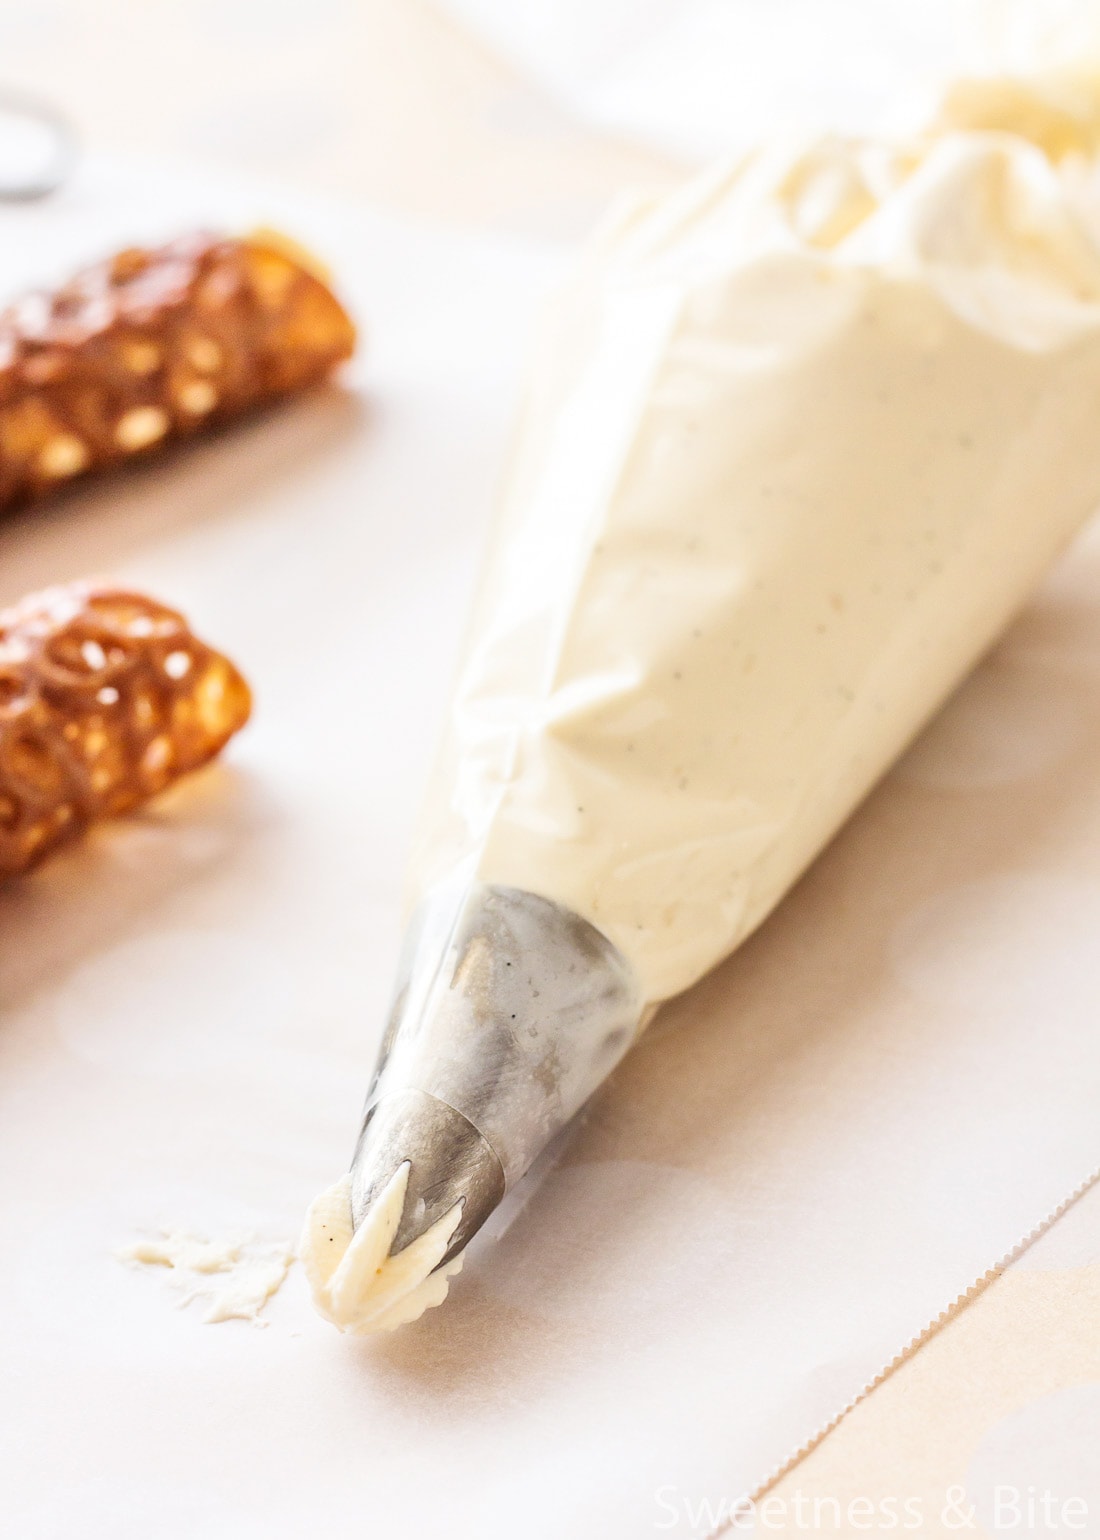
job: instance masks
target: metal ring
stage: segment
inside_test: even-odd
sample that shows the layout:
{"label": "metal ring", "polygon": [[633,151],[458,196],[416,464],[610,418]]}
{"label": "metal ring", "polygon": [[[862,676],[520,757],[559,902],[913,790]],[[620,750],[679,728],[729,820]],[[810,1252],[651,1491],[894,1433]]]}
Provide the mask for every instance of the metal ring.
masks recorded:
{"label": "metal ring", "polygon": [[0,152],[0,202],[25,202],[44,198],[57,189],[67,178],[75,161],[78,147],[75,132],[65,117],[47,104],[6,91],[0,91],[0,145],[7,126],[25,134],[29,129],[25,170],[5,166]]}

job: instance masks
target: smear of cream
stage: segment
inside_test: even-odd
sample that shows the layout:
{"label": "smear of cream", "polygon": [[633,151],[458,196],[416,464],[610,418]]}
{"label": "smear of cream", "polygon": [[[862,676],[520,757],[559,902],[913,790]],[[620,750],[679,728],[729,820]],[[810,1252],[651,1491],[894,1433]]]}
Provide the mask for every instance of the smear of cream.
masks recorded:
{"label": "smear of cream", "polygon": [[116,1250],[117,1259],[132,1266],[162,1267],[169,1271],[180,1309],[198,1300],[207,1306],[201,1320],[208,1325],[236,1318],[248,1320],[261,1327],[269,1323],[259,1316],[263,1307],[281,1286],[295,1257],[293,1247],[284,1241],[262,1241],[249,1234],[235,1239],[213,1240],[185,1229],[165,1226],[155,1236],[145,1237]]}

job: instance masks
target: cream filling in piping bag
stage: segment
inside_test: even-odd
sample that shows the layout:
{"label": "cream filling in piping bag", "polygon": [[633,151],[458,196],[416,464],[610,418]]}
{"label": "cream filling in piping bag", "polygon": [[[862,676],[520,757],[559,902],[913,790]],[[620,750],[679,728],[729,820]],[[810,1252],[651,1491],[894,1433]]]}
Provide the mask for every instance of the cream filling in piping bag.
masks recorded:
{"label": "cream filling in piping bag", "polygon": [[[689,987],[758,925],[1001,629],[1100,499],[1100,247],[1088,219],[1089,158],[1100,140],[1100,94],[1086,79],[957,85],[928,132],[904,146],[830,139],[762,149],[701,176],[668,198],[632,206],[606,229],[548,315],[412,875],[418,910],[352,1173],[311,1211],[304,1252],[320,1308],[341,1328],[359,1331],[396,1324],[443,1297],[446,1270],[497,1200],[621,1056],[656,1003]],[[334,1270],[324,1261],[326,1224],[344,1258]]]}

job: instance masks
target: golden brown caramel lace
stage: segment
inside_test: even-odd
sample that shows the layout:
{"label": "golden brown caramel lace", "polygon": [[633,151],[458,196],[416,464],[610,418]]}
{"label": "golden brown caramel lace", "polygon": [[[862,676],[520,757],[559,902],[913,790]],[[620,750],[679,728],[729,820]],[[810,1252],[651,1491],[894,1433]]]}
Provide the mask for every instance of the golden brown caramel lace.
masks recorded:
{"label": "golden brown caramel lace", "polygon": [[80,273],[53,294],[30,294],[0,313],[0,508],[34,499],[85,471],[109,467],[320,380],[354,351],[355,327],[334,294],[288,243],[274,236],[232,240],[194,233],[157,249],[129,249]]}
{"label": "golden brown caramel lace", "polygon": [[228,659],[197,639],[181,615],[144,595],[107,587],[73,584],[33,595],[0,615],[0,878],[23,871],[92,822],[128,809],[213,758],[248,718],[251,698],[246,681]]}

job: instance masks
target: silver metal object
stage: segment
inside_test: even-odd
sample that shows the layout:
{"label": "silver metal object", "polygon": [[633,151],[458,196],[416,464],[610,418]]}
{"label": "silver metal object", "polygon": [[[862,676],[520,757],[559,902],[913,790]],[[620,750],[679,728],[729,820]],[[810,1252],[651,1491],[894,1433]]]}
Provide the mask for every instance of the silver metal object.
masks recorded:
{"label": "silver metal object", "polygon": [[46,103],[8,91],[0,91],[0,202],[24,202],[38,200],[55,191],[68,178],[76,159],[78,148],[75,131],[65,117]]}
{"label": "silver metal object", "polygon": [[368,1097],[363,1127],[352,1162],[352,1213],[356,1225],[400,1164],[410,1162],[405,1211],[391,1250],[397,1253],[460,1201],[463,1215],[444,1262],[459,1252],[547,1144],[619,1062],[637,1035],[644,1011],[640,985],[632,966],[600,931],[570,910],[535,894],[507,887],[476,884],[438,889],[421,905],[408,931],[390,1018]]}
{"label": "silver metal object", "polygon": [[444,1261],[459,1253],[501,1201],[507,1189],[501,1163],[489,1143],[464,1116],[434,1096],[418,1090],[390,1092],[368,1111],[352,1167],[352,1214],[357,1226],[376,1192],[406,1159],[411,1166],[406,1205],[390,1250],[396,1254],[454,1207],[456,1200],[463,1203],[463,1214]]}

